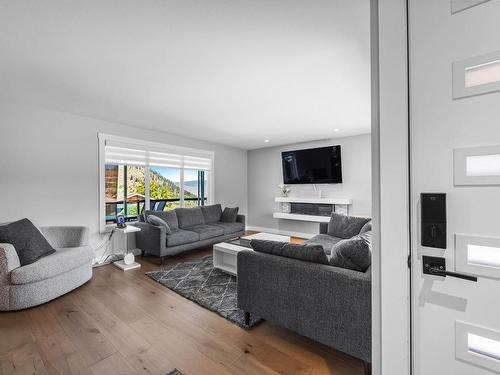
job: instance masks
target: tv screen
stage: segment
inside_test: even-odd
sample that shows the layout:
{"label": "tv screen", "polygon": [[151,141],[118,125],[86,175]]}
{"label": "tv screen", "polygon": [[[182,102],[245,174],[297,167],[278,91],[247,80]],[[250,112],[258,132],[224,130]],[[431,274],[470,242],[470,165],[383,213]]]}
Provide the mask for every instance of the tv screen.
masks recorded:
{"label": "tv screen", "polygon": [[283,180],[284,184],[312,184],[335,183],[342,183],[341,150],[341,145],[310,149],[282,152]]}

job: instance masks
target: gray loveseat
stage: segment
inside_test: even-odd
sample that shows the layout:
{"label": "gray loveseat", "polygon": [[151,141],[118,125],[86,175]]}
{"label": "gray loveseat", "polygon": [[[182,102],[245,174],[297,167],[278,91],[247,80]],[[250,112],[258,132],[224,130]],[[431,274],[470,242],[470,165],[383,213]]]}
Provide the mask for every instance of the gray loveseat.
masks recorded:
{"label": "gray loveseat", "polygon": [[88,245],[88,227],[40,227],[39,229],[56,252],[27,265],[21,267],[18,255],[14,247],[10,244],[0,244],[0,311],[20,310],[42,304],[69,292],[91,279],[92,275],[92,264],[95,252]]}
{"label": "gray loveseat", "polygon": [[[367,375],[371,370],[371,266],[364,272],[280,256],[254,251],[241,251],[238,255],[238,306],[247,313],[252,313],[279,324],[314,340],[363,360]],[[343,239],[328,235],[328,222],[320,226],[320,234],[307,241],[307,244],[323,246],[326,253],[331,254],[332,246]]]}
{"label": "gray loveseat", "polygon": [[[134,225],[142,229],[136,233],[136,246],[143,251],[145,255],[152,255],[160,257],[175,255],[182,252],[221,242],[244,235],[245,227],[245,215],[237,215],[234,222],[223,222],[223,212],[220,204],[190,208],[179,208],[169,211],[147,211],[140,217],[140,221]],[[169,227],[152,225],[146,221],[149,215],[157,216],[165,221]]]}

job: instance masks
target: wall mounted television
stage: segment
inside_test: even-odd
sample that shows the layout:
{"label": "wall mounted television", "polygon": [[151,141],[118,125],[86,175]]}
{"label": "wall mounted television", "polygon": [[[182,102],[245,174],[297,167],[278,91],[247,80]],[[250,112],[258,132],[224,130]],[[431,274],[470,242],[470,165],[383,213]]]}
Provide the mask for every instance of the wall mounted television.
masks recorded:
{"label": "wall mounted television", "polygon": [[333,146],[309,149],[282,152],[283,184],[315,184],[338,183],[342,183],[341,146]]}

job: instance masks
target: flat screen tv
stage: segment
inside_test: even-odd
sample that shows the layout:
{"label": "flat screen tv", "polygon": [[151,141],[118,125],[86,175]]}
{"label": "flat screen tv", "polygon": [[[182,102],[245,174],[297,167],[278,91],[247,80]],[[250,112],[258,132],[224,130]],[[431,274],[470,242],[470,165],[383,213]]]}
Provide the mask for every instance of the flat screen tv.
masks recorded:
{"label": "flat screen tv", "polygon": [[283,180],[284,184],[314,184],[337,183],[342,183],[341,145],[293,151],[282,152]]}

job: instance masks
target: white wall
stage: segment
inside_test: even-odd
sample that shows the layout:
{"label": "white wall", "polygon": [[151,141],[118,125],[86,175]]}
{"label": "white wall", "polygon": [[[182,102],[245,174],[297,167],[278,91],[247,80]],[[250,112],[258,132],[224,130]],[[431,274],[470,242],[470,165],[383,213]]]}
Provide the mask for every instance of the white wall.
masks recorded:
{"label": "white wall", "polygon": [[[317,189],[323,191],[326,196],[340,198],[351,198],[353,202],[350,214],[360,216],[371,216],[371,139],[370,134],[325,140],[248,151],[248,219],[247,224],[252,227],[267,228],[280,231],[307,234],[317,234],[319,224],[306,222],[280,219],[273,219],[272,214],[279,209],[273,198],[279,195],[278,184],[283,183],[281,160],[281,152],[290,150],[311,148],[332,145],[341,145],[342,151],[343,184],[316,185]],[[289,185],[292,190],[291,195],[298,192],[313,191],[313,185]]]}
{"label": "white wall", "polygon": [[215,201],[230,206],[239,206],[242,213],[247,214],[247,151],[222,145],[95,119],[14,104],[9,102],[0,102],[0,192],[2,199],[0,211],[0,223],[28,217],[37,225],[84,225],[91,228],[93,245],[99,241],[98,194],[98,132],[102,132],[169,144],[215,151]]}

